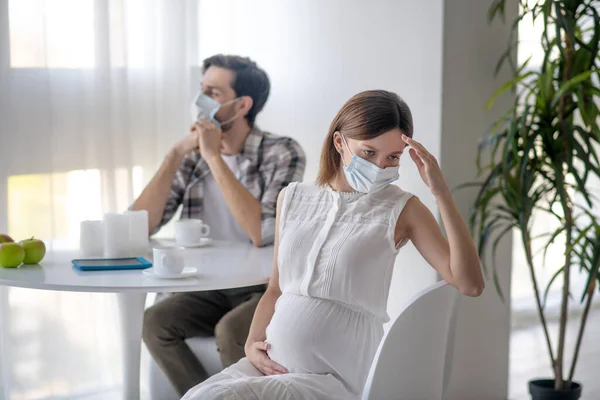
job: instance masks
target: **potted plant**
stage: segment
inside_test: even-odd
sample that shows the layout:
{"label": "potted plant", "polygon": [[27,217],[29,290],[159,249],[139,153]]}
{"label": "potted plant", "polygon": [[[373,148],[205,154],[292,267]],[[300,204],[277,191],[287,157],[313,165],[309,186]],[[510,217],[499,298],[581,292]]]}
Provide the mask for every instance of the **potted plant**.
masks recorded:
{"label": "potted plant", "polygon": [[[536,2],[521,0],[520,13],[512,23],[513,35],[506,51],[500,59],[497,69],[509,65],[513,72],[513,78],[500,87],[489,103],[488,108],[497,96],[508,90],[514,91],[514,102],[481,141],[477,159],[479,181],[465,185],[479,187],[470,218],[471,230],[478,243],[479,252],[483,261],[486,250],[491,250],[491,265],[483,267],[493,275],[498,293],[503,296],[496,278],[494,261],[496,248],[501,238],[513,230],[524,246],[525,257],[531,276],[537,311],[543,330],[553,373],[553,379],[530,381],[529,386],[533,399],[578,399],[581,393],[581,385],[573,381],[575,370],[588,315],[599,279],[600,249],[600,224],[593,212],[593,207],[599,204],[589,187],[590,178],[600,179],[600,161],[597,153],[600,143],[600,130],[597,125],[600,112],[596,103],[600,95],[599,79],[600,0],[540,0]],[[544,56],[540,67],[531,67],[528,60],[520,64],[515,61],[516,31],[518,22],[528,17],[544,26],[540,39]],[[568,319],[571,290],[570,274],[575,268],[587,275],[587,285],[578,299],[584,304],[571,365],[565,365],[565,332]],[[536,248],[546,250],[561,240],[565,250],[561,264],[544,289],[534,268],[539,261],[534,255]],[[544,306],[544,297],[553,285],[557,285],[562,277],[558,340],[552,344]],[[536,217],[545,214],[555,221],[558,228],[536,236],[533,227]],[[495,0],[488,11],[490,20],[504,17],[504,0]]]}

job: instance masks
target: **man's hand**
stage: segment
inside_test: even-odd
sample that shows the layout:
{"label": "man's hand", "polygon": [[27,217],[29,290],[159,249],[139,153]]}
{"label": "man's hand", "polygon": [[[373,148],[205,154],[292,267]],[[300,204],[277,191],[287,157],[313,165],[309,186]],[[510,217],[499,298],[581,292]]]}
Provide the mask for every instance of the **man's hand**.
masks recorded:
{"label": "man's hand", "polygon": [[192,125],[191,129],[190,134],[181,140],[174,146],[173,150],[181,157],[186,155],[191,152],[199,149],[199,138],[197,130],[194,129],[195,125]]}
{"label": "man's hand", "polygon": [[222,130],[209,120],[203,119],[196,122],[192,128],[192,132],[196,132],[198,139],[198,146],[200,153],[205,160],[220,156],[221,148],[221,144]]}

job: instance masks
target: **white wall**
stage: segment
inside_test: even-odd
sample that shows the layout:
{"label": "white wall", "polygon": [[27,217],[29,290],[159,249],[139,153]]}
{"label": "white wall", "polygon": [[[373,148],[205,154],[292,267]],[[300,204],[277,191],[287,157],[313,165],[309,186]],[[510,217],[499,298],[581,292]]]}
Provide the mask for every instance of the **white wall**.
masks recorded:
{"label": "white wall", "polygon": [[[479,138],[512,102],[509,94],[500,98],[492,110],[485,111],[484,106],[493,94],[509,77],[509,72],[506,68],[495,79],[493,73],[500,54],[505,50],[508,42],[508,27],[497,21],[491,26],[486,23],[486,14],[490,2],[465,0],[446,0],[444,10],[444,42],[442,108],[441,165],[446,178],[451,187],[473,179],[475,174],[474,163]],[[475,299],[463,298],[459,312],[453,368],[447,399],[473,400],[477,399],[498,400],[507,399],[510,325],[510,285],[512,256],[510,235],[499,245],[497,261],[499,277],[507,302],[503,304],[490,280],[482,297]],[[459,191],[453,196],[464,219],[468,218],[469,208],[475,197],[476,191]],[[507,3],[506,20],[511,22],[517,11],[517,2]]]}
{"label": "white wall", "polygon": [[[280,1],[260,0],[247,1],[241,0],[203,0],[199,9],[200,58],[217,53],[230,53],[250,56],[269,73],[272,84],[272,92],[268,103],[258,122],[262,129],[296,138],[307,152],[308,163],[305,180],[312,180],[316,177],[321,146],[333,118],[345,101],[358,92],[369,89],[384,89],[396,92],[407,101],[413,113],[416,139],[422,142],[436,156],[440,151],[442,23],[442,0],[415,1],[405,0],[327,0]],[[390,315],[395,313],[405,301],[422,288],[436,279],[435,273],[409,244],[400,254],[393,280],[389,306]],[[416,172],[411,159],[406,155],[402,160],[400,186],[416,194],[435,212],[434,200]]]}

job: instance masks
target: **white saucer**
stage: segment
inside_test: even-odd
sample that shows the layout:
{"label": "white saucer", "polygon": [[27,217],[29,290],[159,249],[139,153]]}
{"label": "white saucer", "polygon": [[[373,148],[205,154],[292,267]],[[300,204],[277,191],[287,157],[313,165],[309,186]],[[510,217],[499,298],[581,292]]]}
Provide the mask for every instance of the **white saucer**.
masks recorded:
{"label": "white saucer", "polygon": [[195,267],[184,267],[182,273],[178,275],[159,275],[155,273],[154,268],[143,269],[143,274],[149,277],[157,278],[162,279],[178,279],[185,278],[197,275],[198,269]]}
{"label": "white saucer", "polygon": [[204,247],[210,245],[213,241],[213,239],[206,237],[201,239],[198,243],[190,245],[183,245],[179,244],[174,240],[176,239],[164,239],[160,240],[161,244],[163,244],[168,247],[174,247],[193,248],[197,248]]}

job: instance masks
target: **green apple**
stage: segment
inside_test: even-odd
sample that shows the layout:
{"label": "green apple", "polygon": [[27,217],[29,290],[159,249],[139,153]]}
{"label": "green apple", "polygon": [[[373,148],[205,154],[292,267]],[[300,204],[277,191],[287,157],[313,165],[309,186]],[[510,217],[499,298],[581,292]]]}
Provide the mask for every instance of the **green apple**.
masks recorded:
{"label": "green apple", "polygon": [[20,244],[16,243],[9,242],[0,244],[0,265],[3,267],[18,267],[23,261],[25,257],[25,250]]}
{"label": "green apple", "polygon": [[23,262],[25,264],[37,264],[42,261],[46,253],[46,248],[44,242],[38,239],[32,238],[21,241],[20,244],[25,251],[25,256]]}
{"label": "green apple", "polygon": [[14,240],[9,236],[5,234],[0,234],[0,243],[10,242],[14,242]]}

